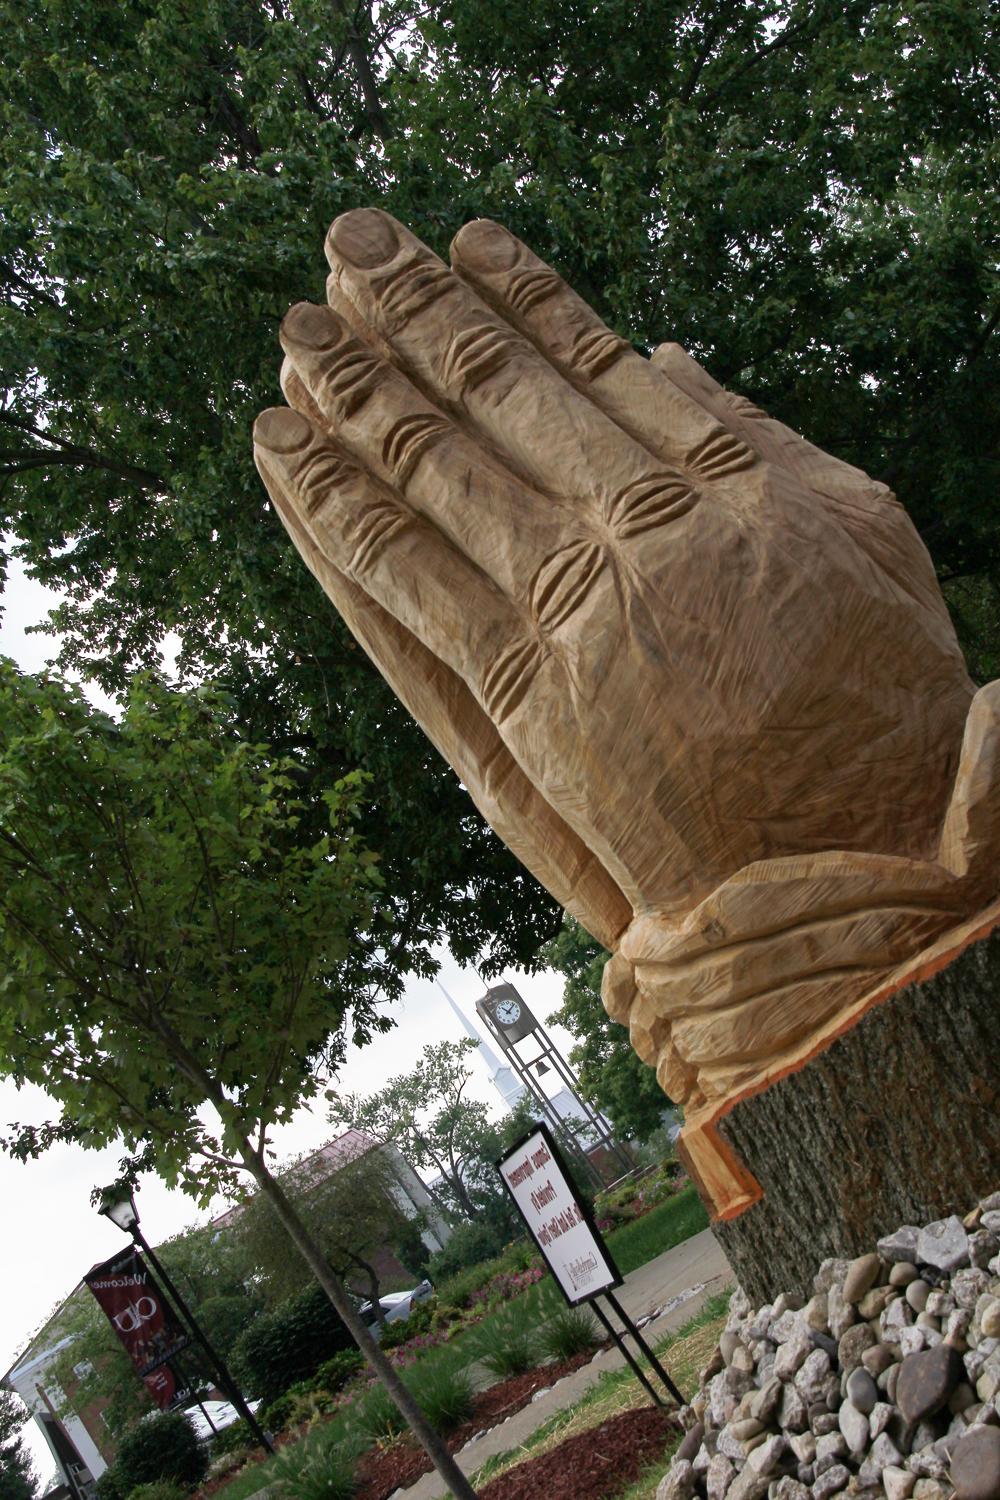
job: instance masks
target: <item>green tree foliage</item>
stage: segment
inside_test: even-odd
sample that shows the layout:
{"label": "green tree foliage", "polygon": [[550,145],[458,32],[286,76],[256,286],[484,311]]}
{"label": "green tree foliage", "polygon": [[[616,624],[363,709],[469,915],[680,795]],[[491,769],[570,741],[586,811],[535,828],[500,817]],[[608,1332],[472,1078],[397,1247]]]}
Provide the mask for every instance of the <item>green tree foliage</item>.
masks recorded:
{"label": "green tree foliage", "polygon": [[[399,1202],[400,1190],[389,1154],[376,1148],[337,1163],[334,1169],[323,1153],[314,1153],[282,1172],[282,1186],[335,1272],[347,1283],[377,1304],[380,1291],[378,1252],[406,1236],[411,1223]],[[287,1235],[266,1198],[259,1194],[244,1200],[237,1219],[226,1232],[239,1241],[243,1254],[254,1264],[256,1284],[272,1304],[302,1289],[310,1278],[306,1267],[288,1255]]]}
{"label": "green tree foliage", "polygon": [[139,1486],[162,1480],[174,1481],[188,1489],[193,1488],[205,1474],[208,1462],[208,1453],[199,1441],[191,1424],[181,1412],[164,1412],[154,1414],[139,1424],[122,1440],[111,1468],[112,1482],[121,1494],[126,1496]]}
{"label": "green tree foliage", "polygon": [[549,1018],[562,1024],[578,1039],[569,1056],[578,1073],[581,1091],[592,1105],[608,1116],[616,1131],[626,1138],[646,1139],[661,1126],[663,1113],[669,1102],[657,1083],[655,1072],[639,1060],[630,1043],[627,1028],[609,1018],[600,997],[602,973],[610,954],[573,919],[566,917],[558,937],[542,951],[543,962],[565,976],[562,1007]]}
{"label": "green tree foliage", "polygon": [[295,1382],[309,1378],[331,1356],[351,1345],[350,1335],[319,1287],[315,1282],[261,1315],[243,1331],[233,1351],[233,1372],[250,1394],[269,1404],[279,1397]]}
{"label": "green tree foliage", "polygon": [[408,1073],[395,1076],[382,1089],[367,1098],[351,1094],[331,1094],[331,1119],[338,1124],[360,1130],[380,1143],[395,1146],[411,1168],[434,1174],[434,1185],[428,1189],[436,1206],[452,1222],[497,1221],[506,1228],[514,1224],[505,1195],[499,1185],[493,1163],[502,1150],[503,1129],[490,1119],[485,1105],[467,1096],[471,1072],[466,1062],[475,1049],[474,1041],[469,1039],[426,1045],[415,1067]]}
{"label": "green tree foliage", "polygon": [[194,12],[177,0],[49,0],[29,7],[0,0],[4,40],[0,118],[3,406],[0,412],[1,526],[40,578],[70,593],[58,621],[70,634],[69,656],[115,689],[176,630],[189,668],[228,680],[252,738],[298,749],[311,775],[367,767],[365,838],[381,852],[395,935],[390,962],[427,967],[430,942],[443,933],[459,958],[488,946],[494,967],[529,959],[559,920],[553,906],[486,830],[458,785],[347,637],[268,510],[250,458],[253,413],[278,398],[276,325],[289,303],[322,292],[322,235],[335,214],[367,202],[388,207],[442,252],[462,221],[484,214],[506,221],[642,350],[676,337],[728,382],[822,445],[893,483],[931,546],[979,674],[998,670],[998,362],[998,12],[985,0],[906,6],[899,0],[647,0],[392,0],[377,7],[305,0],[223,0]]}
{"label": "green tree foliage", "polygon": [[0,1500],[31,1500],[37,1489],[37,1481],[32,1469],[31,1460],[20,1434],[22,1427],[28,1419],[28,1412],[18,1396],[10,1390],[0,1389]]}
{"label": "green tree foliage", "polygon": [[351,939],[371,923],[376,861],[355,832],[359,777],[346,777],[323,792],[329,827],[316,839],[302,837],[298,763],[242,736],[228,700],[209,690],[179,694],[141,677],[133,683],[120,725],[89,708],[79,692],[56,680],[27,678],[0,660],[0,1075],[41,1086],[58,1103],[59,1117],[42,1127],[12,1127],[4,1149],[25,1160],[64,1138],[95,1148],[123,1142],[129,1174],[148,1167],[204,1204],[247,1172],[273,1204],[292,1242],[454,1492],[468,1500],[472,1491],[358,1317],[348,1294],[269,1170],[269,1131],[314,1094],[343,1051],[345,1031],[364,1041],[380,1024],[369,974],[351,967]]}

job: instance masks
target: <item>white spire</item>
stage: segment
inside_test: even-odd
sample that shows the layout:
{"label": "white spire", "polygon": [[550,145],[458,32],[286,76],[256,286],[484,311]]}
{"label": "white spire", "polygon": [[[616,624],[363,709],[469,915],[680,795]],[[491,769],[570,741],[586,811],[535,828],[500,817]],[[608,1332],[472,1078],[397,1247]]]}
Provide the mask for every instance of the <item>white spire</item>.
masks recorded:
{"label": "white spire", "polygon": [[517,1078],[510,1066],[502,1062],[469,1018],[461,1009],[438,978],[437,983],[466,1034],[476,1043],[479,1054],[487,1068],[491,1081],[503,1099],[508,1108],[512,1107],[526,1090]]}

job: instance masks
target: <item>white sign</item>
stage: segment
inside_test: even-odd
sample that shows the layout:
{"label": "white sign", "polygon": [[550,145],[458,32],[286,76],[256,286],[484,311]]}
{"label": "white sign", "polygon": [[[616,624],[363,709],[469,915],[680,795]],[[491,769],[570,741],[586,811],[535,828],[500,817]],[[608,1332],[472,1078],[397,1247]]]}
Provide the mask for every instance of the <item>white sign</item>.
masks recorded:
{"label": "white sign", "polygon": [[568,1302],[572,1304],[588,1300],[603,1291],[621,1284],[620,1276],[599,1234],[577,1200],[573,1187],[561,1163],[549,1131],[540,1125],[497,1164],[500,1175]]}

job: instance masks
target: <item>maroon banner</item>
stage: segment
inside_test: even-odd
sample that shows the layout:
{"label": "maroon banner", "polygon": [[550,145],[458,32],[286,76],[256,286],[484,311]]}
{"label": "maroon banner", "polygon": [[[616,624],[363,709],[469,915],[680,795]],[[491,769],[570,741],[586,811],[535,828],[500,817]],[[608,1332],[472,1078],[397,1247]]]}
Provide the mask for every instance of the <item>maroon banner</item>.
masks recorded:
{"label": "maroon banner", "polygon": [[155,1286],[141,1257],[135,1249],[130,1249],[89,1271],[84,1279],[108,1318],[140,1377],[144,1379],[158,1405],[168,1406],[174,1395],[173,1374],[163,1370],[163,1378],[152,1382],[145,1377],[158,1370],[189,1344],[190,1340]]}

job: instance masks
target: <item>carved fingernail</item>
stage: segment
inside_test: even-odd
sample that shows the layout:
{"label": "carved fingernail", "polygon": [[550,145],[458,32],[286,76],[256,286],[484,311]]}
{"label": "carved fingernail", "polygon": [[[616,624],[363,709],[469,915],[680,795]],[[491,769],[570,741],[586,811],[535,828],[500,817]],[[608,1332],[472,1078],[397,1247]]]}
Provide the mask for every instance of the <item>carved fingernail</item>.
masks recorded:
{"label": "carved fingernail", "polygon": [[521,247],[516,239],[502,226],[485,218],[467,223],[455,237],[452,248],[454,257],[469,270],[483,272],[502,272],[510,269],[517,259]]}
{"label": "carved fingernail", "polygon": [[312,350],[324,350],[332,347],[341,341],[342,330],[338,321],[328,309],[308,302],[301,302],[291,308],[282,322],[280,332],[282,344],[289,342]]}
{"label": "carved fingernail", "polygon": [[291,454],[305,447],[312,435],[312,429],[308,421],[298,413],[284,407],[275,407],[262,412],[255,422],[253,437],[255,445],[279,454]]}
{"label": "carved fingernail", "polygon": [[399,248],[399,240],[395,226],[389,217],[380,211],[372,209],[357,209],[340,216],[330,228],[327,239],[328,258],[333,265],[338,258],[360,269],[370,269],[383,265],[395,256]]}

